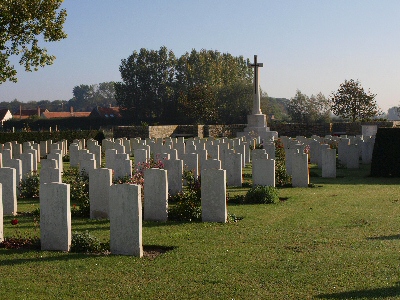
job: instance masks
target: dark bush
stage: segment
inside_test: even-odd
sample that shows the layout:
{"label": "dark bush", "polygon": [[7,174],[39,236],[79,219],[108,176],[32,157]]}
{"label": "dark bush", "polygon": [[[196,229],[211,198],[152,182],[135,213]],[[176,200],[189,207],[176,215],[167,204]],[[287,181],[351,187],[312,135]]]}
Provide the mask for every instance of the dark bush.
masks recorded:
{"label": "dark bush", "polygon": [[400,128],[379,128],[376,135],[371,165],[371,176],[382,177],[400,177]]}
{"label": "dark bush", "polygon": [[39,174],[35,171],[20,181],[19,188],[19,197],[22,198],[34,198],[39,197],[39,189],[40,183]]}
{"label": "dark bush", "polygon": [[71,252],[92,253],[98,253],[102,251],[102,247],[100,242],[97,238],[93,236],[87,231],[83,232],[85,233],[74,232],[72,233],[71,248]]}
{"label": "dark bush", "polygon": [[184,178],[187,183],[187,187],[186,191],[177,194],[169,197],[169,202],[176,203],[168,209],[168,219],[176,221],[201,221],[201,182],[200,177],[196,178],[193,171],[184,170],[183,180]]}
{"label": "dark bush", "polygon": [[291,184],[291,176],[287,173],[286,169],[285,156],[285,152],[283,144],[280,139],[279,139],[275,141],[275,178],[276,186],[280,187],[287,186]]}
{"label": "dark bush", "polygon": [[278,193],[276,188],[275,187],[267,186],[262,186],[258,185],[248,190],[248,191],[245,196],[244,202],[246,203],[263,204],[278,203],[279,201]]}
{"label": "dark bush", "polygon": [[69,130],[64,131],[48,132],[40,132],[36,131],[26,132],[0,132],[0,143],[4,143],[9,142],[16,141],[19,143],[30,141],[35,141],[33,142],[39,143],[40,141],[51,140],[55,141],[68,140],[69,143],[72,143],[74,139],[82,139],[80,138],[88,139],[92,138],[99,137],[101,132],[94,130],[87,130],[85,131],[81,130],[77,131]]}

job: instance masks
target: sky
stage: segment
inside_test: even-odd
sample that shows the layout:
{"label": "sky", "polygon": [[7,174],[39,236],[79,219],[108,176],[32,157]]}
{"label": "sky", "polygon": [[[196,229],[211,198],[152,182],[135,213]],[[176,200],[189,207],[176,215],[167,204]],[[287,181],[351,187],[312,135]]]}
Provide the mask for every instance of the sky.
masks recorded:
{"label": "sky", "polygon": [[255,54],[265,67],[260,68],[260,87],[272,97],[293,98],[298,90],[309,96],[321,93],[328,97],[346,80],[352,79],[359,80],[364,88],[375,94],[377,103],[383,111],[400,104],[400,0],[245,0],[72,0],[65,0],[62,6],[68,14],[64,28],[68,38],[58,42],[41,44],[57,57],[53,65],[41,68],[36,72],[25,72],[18,64],[18,58],[12,59],[18,70],[18,83],[7,82],[0,85],[0,102],[17,99],[22,102],[46,100],[68,100],[72,98],[73,87],[83,84],[96,84],[109,81],[121,81],[119,67],[122,59],[126,59],[136,50],[143,48],[157,50],[164,45],[178,56],[195,49],[216,50],[252,60]]}

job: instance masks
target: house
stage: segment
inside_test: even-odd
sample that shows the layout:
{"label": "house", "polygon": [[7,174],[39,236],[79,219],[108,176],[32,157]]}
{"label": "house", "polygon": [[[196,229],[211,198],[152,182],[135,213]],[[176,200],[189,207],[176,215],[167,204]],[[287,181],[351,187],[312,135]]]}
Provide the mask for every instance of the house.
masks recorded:
{"label": "house", "polygon": [[[22,107],[20,107],[19,111],[14,112],[13,117],[15,119],[27,119],[35,117],[40,117],[41,113],[40,107],[39,107],[36,109],[22,109]],[[46,108],[45,112],[48,111]]]}
{"label": "house", "polygon": [[45,119],[63,118],[80,117],[87,117],[92,113],[90,112],[75,112],[73,111],[73,107],[71,107],[69,112],[50,112],[46,110],[46,111],[41,114],[41,117]]}
{"label": "house", "polygon": [[9,109],[0,109],[0,116],[1,126],[3,126],[4,121],[6,121],[12,118],[13,117]]}
{"label": "house", "polygon": [[120,108],[118,107],[102,107],[98,106],[94,108],[90,114],[90,117],[112,118],[121,118],[122,116],[120,112]]}

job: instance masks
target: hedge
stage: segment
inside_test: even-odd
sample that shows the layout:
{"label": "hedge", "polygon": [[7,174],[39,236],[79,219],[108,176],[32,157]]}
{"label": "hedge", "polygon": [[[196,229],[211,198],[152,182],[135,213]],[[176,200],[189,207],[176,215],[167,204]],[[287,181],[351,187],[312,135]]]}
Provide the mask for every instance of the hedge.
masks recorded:
{"label": "hedge", "polygon": [[400,128],[378,128],[376,136],[372,158],[371,167],[371,176],[380,177],[400,177]]}
{"label": "hedge", "polygon": [[79,131],[65,130],[67,131],[47,132],[11,132],[0,132],[0,143],[3,143],[15,141],[21,143],[29,141],[33,141],[39,143],[40,141],[51,140],[54,142],[60,141],[66,139],[70,143],[72,143],[74,139],[88,139],[92,138],[101,142],[104,137],[103,132],[96,130],[85,130]]}

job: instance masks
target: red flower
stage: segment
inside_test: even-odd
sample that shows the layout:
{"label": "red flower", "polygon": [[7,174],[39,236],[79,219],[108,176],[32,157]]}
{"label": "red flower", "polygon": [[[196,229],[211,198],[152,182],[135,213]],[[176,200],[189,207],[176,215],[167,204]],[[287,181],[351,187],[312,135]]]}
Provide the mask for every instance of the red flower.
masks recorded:
{"label": "red flower", "polygon": [[18,223],[18,219],[14,219],[12,220],[11,221],[12,226],[13,225],[17,225]]}

